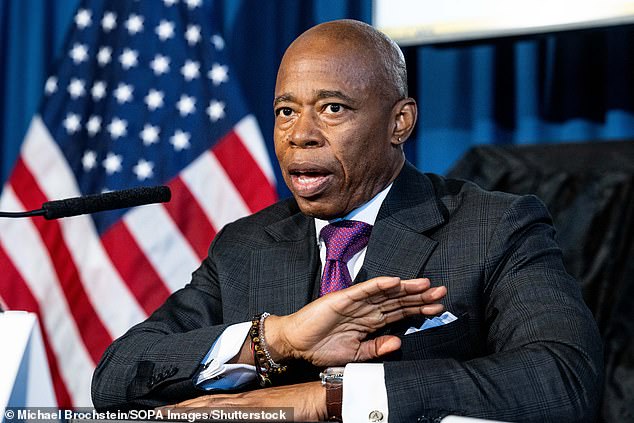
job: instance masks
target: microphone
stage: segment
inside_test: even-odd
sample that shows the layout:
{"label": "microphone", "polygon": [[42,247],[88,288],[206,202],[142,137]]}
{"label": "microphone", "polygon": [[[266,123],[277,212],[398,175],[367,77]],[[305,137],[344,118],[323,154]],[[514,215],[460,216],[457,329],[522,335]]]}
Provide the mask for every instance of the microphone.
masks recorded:
{"label": "microphone", "polygon": [[153,187],[142,187],[110,192],[102,194],[90,195],[46,202],[43,204],[41,209],[24,212],[0,212],[0,217],[16,217],[43,216],[48,220],[98,212],[132,207],[142,205],[167,202],[171,200],[171,194],[170,189],[166,186],[157,186]]}

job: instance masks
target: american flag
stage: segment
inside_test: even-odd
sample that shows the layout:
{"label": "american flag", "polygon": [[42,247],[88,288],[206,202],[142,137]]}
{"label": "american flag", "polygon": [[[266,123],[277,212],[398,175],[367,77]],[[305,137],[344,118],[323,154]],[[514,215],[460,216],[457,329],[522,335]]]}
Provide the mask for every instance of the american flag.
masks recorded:
{"label": "american flag", "polygon": [[15,168],[0,197],[0,211],[36,210],[45,201],[141,186],[167,184],[172,189],[172,202],[47,222],[41,218],[0,219],[0,297],[5,307],[36,312],[39,316],[56,397],[60,406],[90,406],[90,382],[94,368],[109,343],[156,309],[170,293],[188,283],[192,271],[198,266],[216,232],[227,223],[271,204],[276,198],[274,174],[255,118],[248,113],[225,55],[225,44],[219,32],[212,4],[198,0],[121,0],[83,1],[78,10],[55,71],[45,83],[43,102],[27,133]]}

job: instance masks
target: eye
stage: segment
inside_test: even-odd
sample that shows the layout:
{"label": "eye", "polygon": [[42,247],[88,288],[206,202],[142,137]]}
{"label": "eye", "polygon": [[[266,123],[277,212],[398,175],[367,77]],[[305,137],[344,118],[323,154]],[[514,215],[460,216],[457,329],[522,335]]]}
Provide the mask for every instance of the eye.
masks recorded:
{"label": "eye", "polygon": [[290,117],[293,113],[293,111],[291,108],[287,107],[280,107],[282,108],[278,108],[275,112],[276,116]]}
{"label": "eye", "polygon": [[331,103],[326,106],[326,111],[332,113],[338,113],[342,111],[343,110],[343,106],[340,104],[335,103]]}

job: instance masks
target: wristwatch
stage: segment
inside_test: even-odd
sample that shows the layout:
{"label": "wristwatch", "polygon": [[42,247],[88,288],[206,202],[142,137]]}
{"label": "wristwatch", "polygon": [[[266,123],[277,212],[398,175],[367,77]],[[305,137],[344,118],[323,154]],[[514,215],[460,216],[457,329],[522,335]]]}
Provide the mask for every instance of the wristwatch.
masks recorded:
{"label": "wristwatch", "polygon": [[320,373],[321,381],[326,390],[326,396],[327,410],[329,421],[342,421],[342,408],[343,386],[344,367],[329,367]]}

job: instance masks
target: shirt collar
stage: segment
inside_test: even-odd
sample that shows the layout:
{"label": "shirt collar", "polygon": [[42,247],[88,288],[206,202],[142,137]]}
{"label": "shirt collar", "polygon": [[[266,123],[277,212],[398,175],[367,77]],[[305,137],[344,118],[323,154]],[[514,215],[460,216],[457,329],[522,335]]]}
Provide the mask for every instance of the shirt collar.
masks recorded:
{"label": "shirt collar", "polygon": [[391,182],[387,187],[376,195],[369,201],[363,205],[353,210],[344,217],[330,220],[324,220],[315,218],[315,223],[317,239],[319,240],[321,229],[331,223],[343,220],[352,220],[361,221],[369,224],[374,225],[381,206],[392,186]]}

